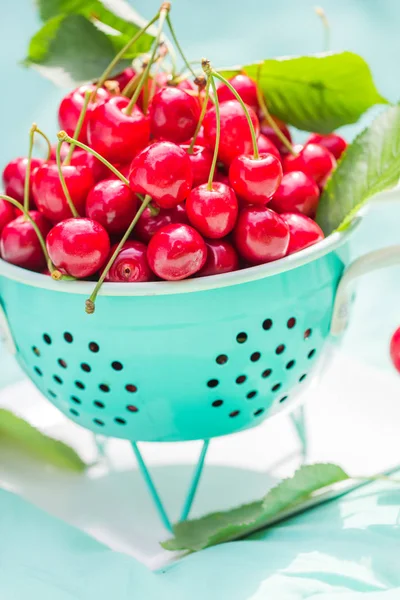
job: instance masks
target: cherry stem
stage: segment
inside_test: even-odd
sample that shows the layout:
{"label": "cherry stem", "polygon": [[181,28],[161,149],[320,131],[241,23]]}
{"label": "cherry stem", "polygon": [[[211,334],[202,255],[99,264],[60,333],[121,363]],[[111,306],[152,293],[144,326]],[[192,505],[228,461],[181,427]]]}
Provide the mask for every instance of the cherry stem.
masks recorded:
{"label": "cherry stem", "polygon": [[69,191],[67,187],[62,169],[61,158],[61,148],[64,141],[60,140],[57,146],[56,153],[56,158],[58,173],[61,185],[66,199],[69,207],[74,218],[79,217],[79,214],[76,209],[71,198]]}
{"label": "cherry stem", "polygon": [[205,96],[203,102],[202,108],[198,123],[188,150],[188,154],[192,154],[194,146],[202,125],[207,108],[210,94],[209,94],[212,76],[207,76],[207,82],[205,90]]}
{"label": "cherry stem", "polygon": [[129,98],[136,88],[139,82],[143,72],[144,71],[137,73],[131,78],[127,84],[123,89],[121,93],[121,95]]}
{"label": "cherry stem", "polygon": [[297,156],[292,144],[281,130],[270,113],[268,109],[263,95],[259,83],[261,71],[262,63],[259,63],[257,78],[256,87],[257,98],[265,119],[273,130],[279,139],[286,148],[293,156]]}
{"label": "cherry stem", "polygon": [[[230,82],[217,72],[213,70],[212,72],[214,77],[215,77],[225,84],[228,88],[233,94],[238,102],[240,103],[243,110],[247,119],[252,139],[253,149],[253,154],[255,159],[259,159],[259,153],[258,149],[257,138],[253,124],[249,113],[245,104],[240,96]],[[214,93],[216,96],[216,91]]]}
{"label": "cherry stem", "polygon": [[327,17],[326,13],[322,7],[315,7],[315,12],[320,19],[324,29],[324,51],[329,53],[331,46],[331,39],[330,41],[331,34],[329,21]]}
{"label": "cherry stem", "polygon": [[148,28],[156,22],[159,17],[160,13],[159,11],[152,20],[150,20],[145,27],[144,27],[138,32],[135,35],[118,53],[108,66],[100,77],[92,94],[92,100],[94,100],[96,96],[97,91],[109,77],[112,72],[114,68],[123,57],[127,51],[131,48],[131,46],[137,42],[142,35],[146,32]]}
{"label": "cherry stem", "polygon": [[89,299],[86,300],[86,311],[89,315],[95,313],[95,302],[99,291],[110,269],[125,243],[131,234],[141,215],[152,200],[150,196],[146,195],[134,218],[128,228],[108,262],[101,275]]}
{"label": "cherry stem", "polygon": [[52,152],[52,148],[51,143],[47,135],[40,129],[35,124],[35,133],[36,133],[42,137],[45,141],[47,145],[48,149],[46,160],[50,160]]}
{"label": "cherry stem", "polygon": [[166,21],[171,34],[172,38],[179,53],[186,66],[187,69],[192,73],[193,77],[197,77],[190,63],[187,59],[180,45],[174,30],[171,19],[169,14],[167,14]]}
{"label": "cherry stem", "polygon": [[125,111],[128,116],[131,114],[140,94],[142,88],[146,82],[156,55],[157,50],[159,46],[164,24],[169,11],[170,7],[169,3],[164,2],[159,13],[159,19],[158,28],[155,41],[153,47],[151,55],[147,65],[142,74],[138,85]]}
{"label": "cherry stem", "polygon": [[36,130],[36,125],[34,122],[29,133],[29,143],[28,160],[25,174],[24,189],[24,214],[26,219],[26,214],[29,210],[29,195],[30,187],[31,167],[32,155],[34,142],[34,138]]}
{"label": "cherry stem", "polygon": [[220,117],[219,102],[217,94],[217,91],[213,75],[211,72],[209,75],[211,81],[211,85],[213,89],[213,93],[215,97],[216,124],[216,138],[213,157],[212,164],[210,170],[207,186],[208,191],[212,191],[213,182],[217,161],[219,149],[220,139]]}
{"label": "cherry stem", "polygon": [[108,161],[98,153],[91,148],[85,144],[67,135],[66,131],[60,131],[57,135],[60,142],[66,142],[70,144],[73,144],[91,154],[95,157],[112,171],[121,181],[127,185],[129,185],[128,179],[117,169]]}
{"label": "cherry stem", "polygon": [[[82,129],[83,124],[86,114],[89,102],[91,97],[91,91],[86,91],[84,95],[84,102],[80,114],[79,118],[74,131],[73,138],[78,139]],[[68,153],[63,162],[63,166],[67,166],[70,165],[71,160],[75,147],[75,143],[70,144]]]}

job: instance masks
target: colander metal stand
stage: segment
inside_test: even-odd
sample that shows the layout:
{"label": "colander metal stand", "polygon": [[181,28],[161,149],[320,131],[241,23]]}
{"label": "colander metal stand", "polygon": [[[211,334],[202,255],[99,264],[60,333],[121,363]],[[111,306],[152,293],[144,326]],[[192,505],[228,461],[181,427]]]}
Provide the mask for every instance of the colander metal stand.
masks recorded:
{"label": "colander metal stand", "polygon": [[[172,532],[173,528],[158,491],[150,474],[149,470],[136,442],[132,442],[131,444],[140,470],[149,492],[162,522],[168,531]],[[209,440],[204,440],[198,461],[195,468],[189,488],[179,520],[183,521],[188,518],[200,481],[204,466],[207,453],[209,446]]]}

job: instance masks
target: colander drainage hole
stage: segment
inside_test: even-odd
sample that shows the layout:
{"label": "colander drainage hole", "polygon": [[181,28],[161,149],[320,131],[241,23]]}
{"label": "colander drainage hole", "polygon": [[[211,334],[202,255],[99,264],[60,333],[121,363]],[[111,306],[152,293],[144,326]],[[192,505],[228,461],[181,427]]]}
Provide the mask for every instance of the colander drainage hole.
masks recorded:
{"label": "colander drainage hole", "polygon": [[94,401],[94,405],[99,408],[103,409],[105,408],[105,404],[102,402],[98,401]]}
{"label": "colander drainage hole", "polygon": [[220,354],[222,355],[217,356],[216,360],[217,364],[222,365],[227,363],[228,361],[228,356],[224,354]]}
{"label": "colander drainage hole", "polygon": [[256,396],[258,392],[255,390],[253,390],[246,394],[247,399],[251,399],[255,397]]}
{"label": "colander drainage hole", "polygon": [[262,414],[265,411],[263,410],[265,409],[261,408],[257,410],[253,413],[255,415],[253,416],[258,416]]}
{"label": "colander drainage hole", "polygon": [[64,384],[63,383],[63,380],[57,375],[53,375],[53,378],[56,383],[60,385]]}
{"label": "colander drainage hole", "polygon": [[271,369],[267,369],[262,372],[262,376],[263,378],[267,378],[271,375],[272,371]]}
{"label": "colander drainage hole", "polygon": [[47,391],[48,395],[52,397],[52,398],[56,398],[57,396],[54,391],[53,391],[49,389]]}
{"label": "colander drainage hole", "polygon": [[39,349],[35,346],[32,347],[32,352],[37,356],[39,357],[41,354]]}
{"label": "colander drainage hole", "polygon": [[300,383],[304,381],[306,379],[307,375],[308,374],[303,374],[299,379],[299,381]]}
{"label": "colander drainage hole", "polygon": [[291,317],[287,322],[287,327],[290,329],[294,328],[296,324],[296,319],[293,317]]}
{"label": "colander drainage hole", "polygon": [[117,424],[124,425],[126,424],[126,420],[119,417],[116,417],[114,420]]}
{"label": "colander drainage hole", "polygon": [[72,408],[69,411],[71,414],[77,417],[79,417],[79,413],[76,409]]}
{"label": "colander drainage hole", "polygon": [[52,340],[50,336],[46,333],[44,334],[43,335],[43,339],[46,344],[50,345],[52,344]]}
{"label": "colander drainage hole", "polygon": [[104,426],[104,422],[99,419],[95,418],[94,420],[93,418],[93,422],[98,425],[100,426]]}
{"label": "colander drainage hole", "polygon": [[278,355],[282,354],[285,350],[285,345],[283,344],[279,344],[281,345],[278,345],[275,351],[277,355]]}
{"label": "colander drainage hole", "polygon": [[66,369],[68,365],[67,364],[65,360],[60,358],[60,359],[57,360],[58,363],[60,367],[64,368],[65,369]]}
{"label": "colander drainage hole", "polygon": [[71,396],[71,401],[77,404],[81,404],[82,403],[80,399],[75,396]]}
{"label": "colander drainage hole", "polygon": [[63,336],[65,341],[68,343],[72,343],[73,341],[73,337],[71,333],[67,332],[65,332]]}
{"label": "colander drainage hole", "polygon": [[281,387],[281,383],[278,383],[276,384],[271,388],[273,392],[274,392],[278,391]]}
{"label": "colander drainage hole", "polygon": [[236,382],[237,384],[241,384],[245,382],[247,378],[245,375],[241,375],[236,378]]}
{"label": "colander drainage hole", "polygon": [[257,362],[261,357],[261,353],[259,352],[255,352],[251,354],[250,359],[253,362]]}
{"label": "colander drainage hole", "polygon": [[88,373],[91,372],[91,366],[89,364],[85,363],[81,363],[81,365],[80,366],[83,371]]}
{"label": "colander drainage hole", "polygon": [[207,384],[208,387],[213,388],[217,387],[219,384],[219,380],[215,379],[212,379],[208,381]]}
{"label": "colander drainage hole", "polygon": [[100,390],[106,393],[110,392],[110,387],[108,385],[104,384],[100,384],[99,387]]}
{"label": "colander drainage hole", "polygon": [[136,406],[132,405],[129,405],[126,407],[129,412],[133,412],[134,413],[139,411],[139,410]]}
{"label": "colander drainage hole", "polygon": [[134,393],[137,392],[137,387],[135,385],[131,384],[127,384],[125,387],[126,391],[130,393]]}
{"label": "colander drainage hole", "polygon": [[214,407],[218,407],[222,406],[223,402],[223,400],[216,400],[212,402],[212,406]]}
{"label": "colander drainage hole", "polygon": [[121,362],[117,361],[113,361],[111,365],[113,369],[117,371],[121,371],[123,368],[123,366]]}
{"label": "colander drainage hole", "polygon": [[287,394],[285,397],[284,395],[281,399],[280,397],[279,403],[281,403],[285,402],[288,398]]}
{"label": "colander drainage hole", "polygon": [[238,410],[234,410],[236,411],[231,411],[233,412],[229,413],[229,417],[233,418],[234,417],[238,416],[240,413],[240,411]]}
{"label": "colander drainage hole", "polygon": [[94,353],[98,353],[100,348],[99,349],[99,345],[95,342],[90,342],[89,345],[89,350]]}
{"label": "colander drainage hole", "polygon": [[246,342],[248,338],[247,333],[243,332],[241,332],[237,334],[236,339],[238,343],[242,343]]}
{"label": "colander drainage hole", "polygon": [[79,389],[83,390],[85,389],[85,385],[80,381],[75,381],[75,386]]}
{"label": "colander drainage hole", "polygon": [[34,371],[35,371],[37,375],[42,376],[43,376],[43,374],[40,368],[36,366],[34,367]]}
{"label": "colander drainage hole", "polygon": [[314,350],[313,348],[308,354],[308,359],[312,359],[316,352],[315,348]]}
{"label": "colander drainage hole", "polygon": [[269,330],[271,329],[273,325],[273,321],[270,319],[265,319],[263,322],[262,326],[264,330]]}
{"label": "colander drainage hole", "polygon": [[311,337],[312,333],[312,329],[311,328],[307,328],[309,329],[306,329],[303,335],[305,340],[306,339],[307,339]]}
{"label": "colander drainage hole", "polygon": [[295,361],[294,360],[290,360],[286,365],[286,369],[290,370],[291,369],[294,367],[295,363]]}

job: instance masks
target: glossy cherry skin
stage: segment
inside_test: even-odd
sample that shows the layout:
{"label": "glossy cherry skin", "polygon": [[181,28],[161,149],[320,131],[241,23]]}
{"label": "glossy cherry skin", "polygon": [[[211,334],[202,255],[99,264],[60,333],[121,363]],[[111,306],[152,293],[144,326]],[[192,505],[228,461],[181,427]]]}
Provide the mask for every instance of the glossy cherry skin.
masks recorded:
{"label": "glossy cherry skin", "polygon": [[289,255],[304,249],[324,239],[324,235],[323,232],[316,222],[310,218],[302,214],[290,213],[283,213],[281,216],[285,221],[289,227],[290,237],[289,245],[286,253]]}
{"label": "glossy cherry skin", "polygon": [[[227,80],[238,93],[244,102],[254,110],[257,111],[258,107],[257,90],[256,83],[251,78],[244,74],[239,74]],[[234,95],[226,85],[222,84],[217,91],[219,101],[222,102],[235,99]]]}
{"label": "glossy cherry skin", "polygon": [[319,188],[313,179],[309,176],[301,171],[295,171],[284,174],[280,185],[272,199],[269,207],[279,213],[284,213],[288,212],[295,213],[301,213],[311,217],[315,216],[319,200],[320,194]]}
{"label": "glossy cherry skin", "polygon": [[[31,223],[22,215],[10,222],[3,228],[0,239],[0,254],[3,260],[23,268],[35,271],[42,271],[46,266],[46,260],[36,233]],[[51,228],[50,223],[37,211],[29,211],[29,213],[41,232],[45,239]]]}
{"label": "glossy cherry skin", "polygon": [[127,67],[126,69],[117,75],[112,78],[112,80],[117,82],[119,86],[121,92],[136,75],[136,71],[131,67]]}
{"label": "glossy cherry skin", "polygon": [[[24,198],[24,190],[26,170],[28,162],[28,158],[20,157],[9,162],[6,166],[3,172],[3,181],[5,194],[10,196],[23,204]],[[32,157],[31,162],[31,171],[29,193],[30,200],[32,200],[32,178],[36,169],[46,162],[42,159]]]}
{"label": "glossy cherry skin", "polygon": [[195,187],[207,182],[211,168],[213,156],[211,152],[208,148],[195,144],[191,153],[188,152],[190,146],[186,144],[181,144],[180,147],[184,149],[190,160],[192,169],[193,181],[192,186]]}
{"label": "glossy cherry skin", "polygon": [[160,209],[157,215],[152,214],[152,211],[147,207],[141,215],[134,229],[134,237],[147,244],[157,231],[163,227],[172,223],[189,224],[185,206],[180,204],[171,209]]}
{"label": "glossy cherry skin", "polygon": [[337,160],[338,160],[346,149],[348,144],[345,139],[337,134],[333,133],[324,135],[313,133],[309,138],[306,143],[318,144],[324,147],[330,151]]}
{"label": "glossy cherry skin", "polygon": [[[57,164],[45,164],[38,168],[33,177],[32,188],[35,202],[38,209],[45,217],[51,221],[56,222],[66,219],[72,216],[59,179]],[[87,195],[95,183],[92,172],[89,168],[69,165],[71,166],[62,166],[63,175],[73,203],[79,214],[84,214]]]}
{"label": "glossy cherry skin", "polygon": [[[119,253],[108,273],[105,279],[106,282],[119,282],[123,283],[142,282],[150,281],[154,279],[154,275],[149,266],[147,258],[147,246],[141,242],[137,241],[127,241]],[[111,249],[106,264],[117,248],[117,243]]]}
{"label": "glossy cherry skin", "polygon": [[[208,143],[205,137],[204,133],[204,129],[201,125],[198,135],[197,134],[195,145],[197,146],[201,146],[208,147]],[[190,146],[192,139],[190,139],[185,142],[185,146],[186,145]]]}
{"label": "glossy cherry skin", "polygon": [[[86,151],[79,148],[75,147],[69,163],[74,166],[83,166],[87,167],[91,170],[95,183],[112,175],[112,172],[100,161],[94,156]],[[69,144],[65,143],[61,147],[60,157],[62,163],[68,154],[69,148]],[[53,144],[50,159],[56,162],[56,154],[57,146]]]}
{"label": "glossy cherry skin", "polygon": [[134,107],[130,116],[124,112],[129,103],[129,99],[121,96],[114,96],[108,101],[96,107],[92,113],[87,132],[89,146],[111,162],[120,163],[126,163],[133,159],[149,142],[150,136],[150,124],[149,119],[138,107]]}
{"label": "glossy cherry skin", "polygon": [[242,155],[235,158],[230,167],[229,172],[229,177],[230,183],[237,195],[250,204],[256,204],[265,205],[271,198],[279,186],[282,178],[282,168],[280,160],[270,154],[261,154],[258,159],[248,155]]}
{"label": "glossy cherry skin", "polygon": [[200,107],[197,99],[185,91],[176,87],[167,87],[158,91],[154,96],[151,104],[150,113],[150,121],[151,133],[154,138],[160,140],[167,140],[179,144],[192,137],[195,131],[200,115]]}
{"label": "glossy cherry skin", "polygon": [[13,205],[6,201],[0,198],[0,234],[5,226],[11,221],[15,219],[16,215]]}
{"label": "glossy cherry skin", "polygon": [[129,177],[131,188],[135,193],[148,194],[162,208],[172,208],[185,200],[191,188],[193,179],[191,163],[187,154],[183,149],[171,142],[155,142],[144,150],[133,160]]}
{"label": "glossy cherry skin", "polygon": [[390,345],[390,353],[391,359],[396,370],[400,373],[400,326],[395,332],[392,337]]}
{"label": "glossy cherry skin", "polygon": [[[260,126],[261,134],[270,140],[278,150],[282,156],[288,154],[288,150],[282,142],[274,130],[266,120],[261,120]],[[288,128],[285,123],[276,117],[273,117],[274,121],[291,144],[292,140],[291,134]]]}
{"label": "glossy cherry skin", "polygon": [[[249,126],[243,110],[239,102],[235,100],[231,100],[220,104],[221,136],[218,157],[225,165],[229,166],[235,157],[242,154],[250,154],[252,151],[252,141]],[[204,133],[210,148],[214,150],[216,139],[216,117],[215,108],[208,110],[203,121]],[[247,106],[257,137],[259,133],[259,123],[256,113],[249,107]]]}
{"label": "glossy cherry skin", "polygon": [[207,259],[205,265],[196,275],[200,277],[220,274],[237,270],[239,267],[239,258],[235,249],[232,244],[225,240],[206,240],[207,252]]}
{"label": "glossy cherry skin", "polygon": [[280,153],[275,145],[265,136],[261,134],[258,137],[257,142],[259,153],[267,153],[271,154],[277,158],[279,160],[281,160],[281,156]]}
{"label": "glossy cherry skin", "polygon": [[217,182],[213,182],[212,186],[212,190],[208,190],[207,184],[203,184],[191,190],[186,202],[186,210],[189,221],[200,233],[206,237],[213,239],[218,239],[224,237],[232,231],[235,225],[238,213],[238,202],[235,194],[232,188],[222,183]]}
{"label": "glossy cherry skin", "polygon": [[98,222],[106,229],[109,234],[115,235],[124,234],[134,217],[137,211],[138,201],[137,197],[128,186],[118,179],[108,179],[99,182],[92,188],[87,197],[86,206],[86,216],[91,219]]}
{"label": "glossy cherry skin", "polygon": [[159,230],[150,241],[147,250],[147,256],[150,267],[154,273],[162,279],[172,281],[182,280],[193,275],[203,267],[206,261],[207,255],[207,248],[205,242],[199,233],[194,229],[188,225],[180,224],[171,224]]}
{"label": "glossy cherry skin", "polygon": [[284,172],[301,171],[307,174],[315,180],[318,185],[323,185],[333,170],[336,166],[336,160],[332,154],[327,149],[320,145],[310,143],[303,147],[298,145],[293,149],[298,152],[297,156],[290,154],[285,157],[283,163],[283,168]]}
{"label": "glossy cherry skin", "polygon": [[110,241],[106,230],[97,222],[87,218],[71,218],[59,222],[52,228],[47,237],[46,244],[49,255],[55,267],[64,273],[80,279],[93,275],[103,266],[109,254],[110,248]]}
{"label": "glossy cherry skin", "polygon": [[241,210],[234,232],[234,239],[236,248],[241,256],[251,264],[258,264],[270,262],[286,256],[290,236],[289,233],[289,228],[284,219],[269,208],[255,206],[246,208]]}
{"label": "glossy cherry skin", "polygon": [[[64,97],[59,107],[58,118],[60,129],[65,130],[69,136],[73,136],[85,99],[85,92],[95,90],[95,85],[91,84],[87,84],[77,88]],[[111,97],[107,90],[101,88],[97,91],[95,100],[89,102],[81,131],[78,140],[87,144],[87,128],[96,107],[103,103]]]}

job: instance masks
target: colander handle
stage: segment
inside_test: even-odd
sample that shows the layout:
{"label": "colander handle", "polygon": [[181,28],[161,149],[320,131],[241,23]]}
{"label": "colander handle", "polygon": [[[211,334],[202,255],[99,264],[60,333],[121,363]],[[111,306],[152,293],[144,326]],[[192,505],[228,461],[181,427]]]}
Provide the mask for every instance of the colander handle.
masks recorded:
{"label": "colander handle", "polygon": [[365,274],[391,266],[400,265],[400,245],[394,245],[368,253],[354,261],[346,270],[340,281],[336,294],[331,325],[331,334],[335,336],[341,335],[348,325],[353,284],[357,278]]}

